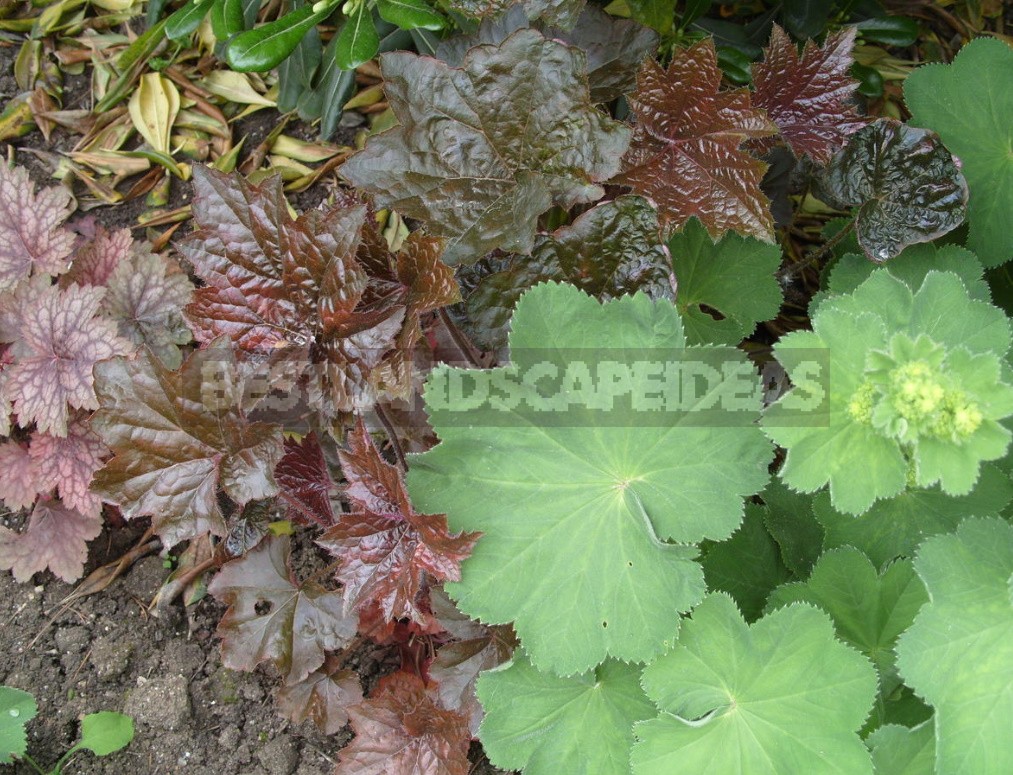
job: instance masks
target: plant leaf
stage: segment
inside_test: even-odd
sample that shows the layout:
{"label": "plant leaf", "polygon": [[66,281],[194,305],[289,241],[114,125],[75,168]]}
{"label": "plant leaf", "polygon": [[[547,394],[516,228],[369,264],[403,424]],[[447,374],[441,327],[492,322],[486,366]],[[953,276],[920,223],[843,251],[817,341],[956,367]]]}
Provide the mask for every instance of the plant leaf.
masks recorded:
{"label": "plant leaf", "polygon": [[62,224],[75,208],[69,191],[61,186],[47,188],[37,194],[26,169],[0,163],[0,293],[14,290],[33,271],[43,274],[58,275],[68,269],[75,238],[72,233],[62,228]]}
{"label": "plant leaf", "polygon": [[339,67],[346,70],[353,69],[370,60],[378,53],[380,39],[372,15],[372,11],[365,2],[358,4],[346,20],[339,33],[335,51],[336,60]]}
{"label": "plant leaf", "polygon": [[786,487],[778,479],[773,479],[761,495],[765,505],[764,526],[780,547],[782,562],[795,576],[802,577],[807,576],[823,551],[824,545],[824,530],[813,515],[812,495],[795,492]]}
{"label": "plant leaf", "polygon": [[38,709],[34,697],[27,692],[7,686],[0,686],[0,764],[11,764],[14,760],[12,756],[20,758],[27,752],[27,737],[25,725],[37,715]]}
{"label": "plant leaf", "polygon": [[25,528],[20,534],[0,526],[0,568],[12,571],[15,579],[21,583],[27,582],[34,573],[48,569],[65,582],[72,583],[81,577],[87,555],[87,543],[101,532],[102,522],[100,510],[84,513],[68,507],[56,500],[40,500],[36,504]]}
{"label": "plant leaf", "polygon": [[967,186],[952,157],[933,132],[910,127],[892,119],[883,118],[852,134],[846,147],[834,156],[827,166],[815,179],[818,195],[830,204],[840,208],[859,207],[855,217],[857,239],[864,253],[873,261],[881,263],[894,257],[910,244],[931,241],[952,230],[964,220],[967,197]]}
{"label": "plant leaf", "polygon": [[904,81],[904,98],[912,113],[911,124],[935,130],[948,148],[960,158],[962,171],[970,189],[968,212],[970,231],[967,244],[988,268],[998,266],[1013,257],[1013,231],[1009,230],[1008,215],[1013,209],[1013,160],[1010,156],[1009,134],[1003,131],[1013,124],[1013,95],[1008,87],[1013,71],[1013,49],[1001,40],[978,38],[964,46],[950,65],[937,64],[919,67]]}
{"label": "plant leaf", "polygon": [[469,775],[470,765],[467,756],[470,740],[466,717],[441,708],[434,700],[421,678],[402,671],[381,678],[377,691],[360,703],[347,708],[356,737],[338,753],[340,761],[334,775],[416,775],[421,772],[433,775]]}
{"label": "plant leaf", "polygon": [[444,259],[448,264],[472,263],[494,247],[526,253],[531,251],[538,216],[554,204],[567,208],[602,197],[603,191],[597,183],[614,174],[629,137],[629,129],[594,109],[588,98],[583,54],[530,30],[520,30],[498,46],[479,46],[468,52],[461,69],[453,69],[436,60],[405,53],[384,54],[381,59],[385,93],[400,125],[368,139],[365,148],[342,166],[341,174],[355,186],[373,195],[378,205],[424,221],[430,233],[450,239]]}
{"label": "plant leaf", "polygon": [[16,441],[10,440],[0,443],[0,491],[4,505],[11,511],[31,507],[39,493],[47,488],[41,485],[35,462],[31,458],[28,448]]}
{"label": "plant leaf", "polygon": [[475,534],[449,534],[444,514],[417,514],[410,501],[398,469],[382,459],[361,419],[348,436],[348,450],[338,451],[347,485],[344,494],[353,511],[341,515],[337,524],[322,535],[317,543],[340,560],[336,577],[343,585],[345,611],[350,612],[372,602],[378,603],[383,616],[390,620],[408,618],[422,624],[426,612],[419,609],[419,599],[425,595],[428,583],[460,579],[460,563],[470,552],[477,538]]}
{"label": "plant leaf", "polygon": [[896,724],[885,725],[875,730],[866,740],[866,744],[871,748],[876,775],[923,775],[936,772],[935,761],[935,745],[934,724],[926,722],[912,729]]}
{"label": "plant leaf", "polygon": [[[425,396],[433,427],[443,441],[435,448],[411,460],[407,484],[417,509],[446,511],[451,529],[482,531],[483,535],[462,567],[462,581],[445,585],[463,612],[490,624],[512,621],[534,666],[563,675],[585,672],[609,656],[639,662],[663,650],[674,639],[680,611],[688,610],[703,593],[703,580],[693,544],[705,538],[724,539],[742,520],[742,497],[765,486],[770,450],[747,419],[760,402],[758,392],[743,404],[742,420],[715,421],[703,428],[690,407],[685,424],[623,403],[596,412],[587,404],[566,410],[551,402],[560,396],[569,403],[566,372],[591,382],[590,368],[599,368],[606,394],[613,357],[662,361],[678,357],[686,346],[678,314],[668,301],[653,302],[642,293],[602,305],[569,285],[542,284],[522,296],[513,319],[510,341],[512,364],[486,373],[441,367],[431,374]],[[484,403],[447,400],[468,379],[495,387]],[[522,380],[547,369],[553,384],[541,398],[523,391]],[[711,351],[730,370],[743,358],[731,347]],[[627,385],[633,395],[654,392],[658,383]],[[523,406],[543,406],[549,411],[529,413]],[[571,612],[561,620],[558,610]]]}
{"label": "plant leaf", "polygon": [[952,773],[1004,772],[1013,769],[1013,751],[990,742],[1001,739],[1013,718],[1013,701],[1007,688],[1013,665],[1013,609],[1011,605],[1009,580],[1013,569],[1013,527],[1000,519],[967,519],[953,534],[931,537],[920,546],[914,565],[931,598],[897,644],[897,665],[906,683],[935,708],[936,772]]}
{"label": "plant leaf", "polygon": [[88,749],[98,756],[104,756],[124,748],[132,741],[134,734],[133,719],[129,716],[116,712],[106,711],[84,715],[81,719],[81,738],[73,749]]}
{"label": "plant leaf", "polygon": [[75,248],[72,263],[69,270],[60,277],[60,286],[66,289],[71,283],[105,287],[121,262],[129,256],[134,243],[130,230],[126,228],[111,232],[98,225],[93,236]]}
{"label": "plant leaf", "polygon": [[697,216],[714,240],[730,230],[773,243],[773,223],[768,200],[759,188],[766,165],[739,148],[745,140],[773,135],[777,128],[751,106],[748,89],[718,91],[722,76],[712,38],[708,38],[686,49],[676,49],[667,72],[651,58],[645,61],[639,74],[637,91],[628,98],[637,122],[630,148],[623,159],[623,171],[612,180],[650,198],[657,206],[662,224],[666,229],[680,229],[691,216]]}
{"label": "plant leaf", "polygon": [[782,301],[782,292],[775,275],[781,261],[781,251],[775,246],[735,234],[726,234],[715,244],[699,221],[694,219],[687,222],[683,230],[670,238],[668,244],[677,285],[676,303],[684,323],[689,344],[737,344],[752,333],[758,323],[776,317]]}
{"label": "plant leaf", "polygon": [[517,301],[523,292],[542,281],[567,282],[604,301],[641,291],[656,299],[674,297],[670,257],[659,237],[657,212],[641,197],[626,196],[591,208],[570,224],[551,234],[537,237],[531,256],[515,256],[507,269],[484,277],[468,297],[468,313],[481,335],[480,340],[497,348],[505,344],[507,326]]}
{"label": "plant leaf", "polygon": [[[555,775],[559,773],[595,773],[599,775],[627,775],[629,771],[629,753],[633,743],[633,723],[655,716],[656,711],[640,686],[640,667],[610,660],[584,674],[563,678],[536,670],[522,653],[516,653],[510,663],[485,673],[478,680],[478,695],[487,714],[479,732],[482,744],[491,762],[502,769],[523,770],[526,775]],[[541,729],[541,734],[531,735],[533,729]]]}
{"label": "plant leaf", "polygon": [[828,615],[809,606],[797,604],[774,611],[748,627],[730,598],[721,593],[708,596],[685,622],[676,647],[645,669],[642,684],[661,712],[658,718],[637,724],[633,730],[639,741],[632,750],[633,775],[659,775],[679,771],[712,771],[730,775],[781,775],[788,772],[822,772],[873,773],[871,757],[857,734],[872,706],[876,693],[876,672],[862,655],[837,641]]}
{"label": "plant leaf", "polygon": [[451,9],[471,17],[485,18],[497,16],[517,4],[531,21],[542,19],[546,24],[557,26],[565,30],[571,29],[585,6],[586,0],[518,0],[457,0],[451,0],[448,4]]}
{"label": "plant leaf", "polygon": [[[864,126],[866,122],[855,112],[852,102],[858,83],[848,75],[852,62],[851,52],[857,32],[854,27],[845,27],[828,35],[822,47],[808,40],[800,58],[794,43],[781,27],[774,23],[763,62],[751,65],[755,91],[753,99],[754,105],[765,110],[768,116],[778,127],[781,137],[797,157],[808,156],[818,164],[827,164],[836,151],[844,147],[849,136]],[[755,147],[761,153],[772,147],[771,141],[760,139]]]}
{"label": "plant leaf", "polygon": [[38,431],[65,437],[71,408],[92,410],[98,407],[95,393],[93,370],[98,362],[133,351],[130,343],[116,335],[114,324],[97,316],[104,293],[104,289],[72,285],[64,290],[51,284],[43,277],[22,286],[14,299],[15,320],[18,324],[19,337],[12,347],[16,361],[5,370],[4,390],[23,427],[35,421]]}
{"label": "plant leaf", "polygon": [[278,712],[297,724],[309,719],[326,735],[336,735],[348,722],[347,706],[363,702],[362,692],[357,674],[353,671],[340,669],[328,670],[326,660],[324,669],[312,673],[300,682],[279,687],[275,696]]}
{"label": "plant leaf", "polygon": [[288,507],[287,518],[305,524],[314,523],[327,528],[336,523],[330,500],[332,492],[336,491],[336,487],[330,475],[319,440],[313,431],[299,441],[289,437],[284,440],[284,454],[277,464],[274,473],[282,498]]}
{"label": "plant leaf", "polygon": [[276,494],[272,472],[282,453],[282,439],[277,426],[247,421],[238,407],[236,363],[231,349],[225,341],[221,340],[191,354],[177,372],[170,371],[149,351],[143,351],[135,361],[119,359],[105,363],[98,373],[98,390],[101,407],[92,420],[92,426],[116,454],[95,477],[93,489],[106,500],[119,505],[127,519],[151,514],[156,531],[167,547],[209,531],[223,537],[227,532],[218,501],[218,485],[239,505]]}
{"label": "plant leaf", "polygon": [[88,416],[78,412],[68,423],[68,434],[64,437],[36,433],[31,440],[30,456],[40,492],[58,489],[62,501],[70,508],[86,513],[97,513],[101,507],[101,499],[89,489],[95,473],[100,469],[109,450],[99,437],[91,428]]}
{"label": "plant leaf", "polygon": [[251,671],[260,663],[270,660],[290,687],[303,681],[324,663],[325,651],[336,651],[348,646],[355,634],[356,622],[341,613],[340,593],[326,590],[313,583],[297,584],[293,582],[290,561],[291,546],[287,536],[267,536],[259,545],[240,558],[227,563],[208,585],[208,592],[229,606],[216,631],[222,639],[222,662],[229,669]]}

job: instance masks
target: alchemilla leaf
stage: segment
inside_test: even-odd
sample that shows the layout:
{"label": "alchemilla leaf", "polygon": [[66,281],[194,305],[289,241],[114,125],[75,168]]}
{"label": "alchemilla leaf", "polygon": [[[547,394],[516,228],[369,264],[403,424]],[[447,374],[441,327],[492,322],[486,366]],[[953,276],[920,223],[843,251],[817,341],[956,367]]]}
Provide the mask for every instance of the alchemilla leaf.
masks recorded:
{"label": "alchemilla leaf", "polygon": [[[944,494],[965,496],[977,483],[981,463],[1004,456],[1011,434],[1000,422],[1013,413],[1013,393],[1004,363],[1010,344],[1010,326],[1002,311],[985,302],[972,299],[957,274],[930,271],[916,292],[882,268],[852,292],[824,300],[812,314],[813,331],[790,333],[775,346],[775,353],[796,386],[767,410],[763,426],[771,439],[789,451],[780,476],[791,488],[810,493],[828,484],[834,508],[857,516],[870,508],[876,500],[896,496],[910,486],[925,488],[939,482]],[[784,418],[796,412],[810,412],[811,422],[789,424]]]}
{"label": "alchemilla leaf", "polygon": [[[446,512],[451,529],[483,532],[470,556],[462,565],[462,581],[445,586],[463,612],[490,623],[512,622],[534,666],[566,676],[584,672],[611,656],[628,661],[645,661],[674,642],[680,612],[689,610],[704,594],[703,572],[695,559],[699,540],[727,538],[742,520],[743,498],[766,485],[770,449],[751,420],[759,406],[759,383],[752,367],[735,348],[687,349],[679,316],[670,302],[637,294],[602,304],[569,285],[541,284],[522,296],[513,318],[510,339],[511,365],[484,372],[439,367],[430,377],[424,397],[441,444],[411,461],[407,483],[417,509]],[[679,391],[679,375],[697,369],[712,375],[705,389]]]}
{"label": "alchemilla leaf", "polygon": [[676,647],[645,669],[642,684],[661,712],[657,718],[637,724],[633,730],[639,741],[632,750],[633,775],[669,775],[674,772],[712,772],[724,775],[783,775],[787,773],[846,773],[850,775],[872,775],[871,757],[857,733],[872,707],[876,692],[876,673],[868,659],[836,640],[829,616],[811,606],[798,604],[775,611],[749,627],[728,596],[714,593],[697,606],[684,625]]}
{"label": "alchemilla leaf", "polygon": [[311,582],[301,584],[294,581],[290,567],[290,543],[287,536],[270,536],[243,557],[226,564],[209,585],[208,592],[230,606],[218,627],[218,634],[222,639],[222,662],[231,669],[250,671],[263,661],[271,661],[289,686],[300,683],[324,663],[325,651],[337,651],[348,645],[355,633],[355,619],[343,616],[339,593],[326,590]]}
{"label": "alchemilla leaf", "polygon": [[156,530],[168,547],[208,531],[224,537],[226,529],[218,500],[219,485],[239,505],[276,494],[273,470],[282,453],[281,431],[274,425],[247,422],[239,407],[238,380],[233,352],[224,339],[191,355],[176,372],[170,371],[155,355],[145,349],[135,360],[118,359],[105,363],[98,373],[97,386],[101,406],[91,423],[115,455],[95,477],[94,490],[106,500],[119,505],[127,519],[151,514]]}
{"label": "alchemilla leaf", "polygon": [[964,220],[967,197],[967,185],[952,156],[933,132],[911,127],[892,119],[880,119],[851,136],[847,146],[835,156],[816,179],[817,194],[828,203],[841,208],[858,207],[855,220],[858,243],[870,260],[881,263],[895,256],[910,244],[931,241],[954,229]]}
{"label": "alchemilla leaf", "polygon": [[473,262],[495,247],[523,253],[531,252],[538,217],[555,204],[566,208],[599,199],[604,191],[598,183],[612,176],[629,141],[629,129],[593,108],[588,94],[584,53],[527,29],[516,32],[499,46],[485,45],[470,50],[459,70],[438,61],[408,53],[390,53],[380,57],[386,95],[400,125],[369,139],[364,149],[344,164],[340,171],[349,182],[372,195],[378,204],[423,221],[431,234],[448,238],[446,263]]}
{"label": "alchemilla leaf", "polygon": [[919,67],[904,81],[904,98],[912,113],[911,124],[935,130],[950,150],[960,158],[970,191],[968,206],[969,234],[967,244],[988,267],[998,266],[1013,257],[1013,231],[1009,227],[1009,213],[1013,211],[1013,161],[1011,157],[1009,127],[1013,125],[1013,91],[1009,87],[1013,74],[1013,48],[1002,40],[983,37],[971,41],[962,48],[951,65],[935,64]]}
{"label": "alchemilla leaf", "polygon": [[637,121],[629,150],[623,159],[622,172],[612,181],[629,187],[655,202],[664,228],[679,229],[691,217],[696,216],[715,240],[729,230],[773,242],[773,222],[768,200],[759,188],[766,166],[740,147],[748,139],[767,137],[777,131],[761,111],[752,106],[748,89],[719,90],[722,76],[712,38],[708,38],[686,49],[676,49],[667,71],[649,57],[641,68],[636,92],[628,98]]}
{"label": "alchemilla leaf", "polygon": [[871,751],[877,775],[927,775],[937,772],[935,765],[935,731],[933,722],[925,722],[912,729],[896,724],[889,724],[878,728],[865,740]]}
{"label": "alchemilla leaf", "polygon": [[[487,714],[478,735],[491,762],[503,769],[524,771],[525,775],[566,775],[592,772],[598,775],[628,775],[634,723],[654,716],[656,712],[640,685],[640,667],[609,660],[586,673],[565,678],[537,671],[522,653],[516,653],[511,662],[482,674],[478,682],[478,696]],[[543,730],[542,734],[531,735],[533,729]]]}
{"label": "alchemilla leaf", "polygon": [[1013,721],[1013,697],[1009,690],[1013,664],[1013,609],[1010,592],[1010,578],[1013,573],[1013,527],[1001,520],[970,519],[961,524],[955,533],[928,539],[919,549],[914,566],[932,598],[897,644],[897,665],[904,680],[935,709],[936,772],[964,775],[1013,771],[1013,749],[1002,744]]}
{"label": "alchemilla leaf", "polygon": [[[835,152],[844,146],[848,137],[866,124],[855,111],[852,99],[858,83],[848,75],[856,32],[855,27],[847,27],[829,34],[820,48],[811,41],[807,42],[800,58],[795,44],[781,27],[774,23],[763,61],[752,66],[754,85],[754,105],[765,110],[768,116],[778,127],[781,137],[797,157],[808,156],[819,164],[826,164]],[[759,140],[756,148],[763,150],[772,143],[768,140]]]}

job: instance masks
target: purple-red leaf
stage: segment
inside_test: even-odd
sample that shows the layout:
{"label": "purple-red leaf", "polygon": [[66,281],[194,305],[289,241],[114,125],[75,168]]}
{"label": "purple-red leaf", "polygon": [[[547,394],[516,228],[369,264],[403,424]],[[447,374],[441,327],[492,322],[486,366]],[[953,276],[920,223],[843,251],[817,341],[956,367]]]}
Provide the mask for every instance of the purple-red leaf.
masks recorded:
{"label": "purple-red leaf", "polygon": [[772,242],[773,223],[768,200],[759,187],[767,166],[739,147],[746,140],[773,135],[777,128],[751,106],[748,89],[720,91],[721,74],[712,38],[676,51],[667,72],[651,58],[646,60],[638,77],[638,89],[628,100],[637,120],[630,148],[623,160],[623,171],[612,180],[650,198],[657,205],[663,227],[675,230],[695,215],[715,239],[730,230]]}
{"label": "purple-red leaf", "polygon": [[56,500],[40,500],[36,505],[23,532],[19,534],[0,526],[0,568],[12,570],[16,581],[27,582],[33,574],[48,568],[61,579],[69,583],[77,580],[82,574],[87,555],[87,543],[101,532],[102,522],[100,510],[80,512],[67,506]]}
{"label": "purple-red leaf", "polygon": [[38,474],[28,448],[16,441],[6,441],[0,445],[0,498],[9,510],[17,510],[31,506],[42,488],[39,484]]}
{"label": "purple-red leaf", "polygon": [[318,544],[339,558],[338,580],[343,583],[346,610],[351,611],[371,601],[377,602],[386,619],[408,618],[420,623],[425,621],[427,612],[419,606],[429,581],[460,580],[460,562],[468,556],[479,535],[471,533],[450,535],[445,515],[425,515],[416,513],[411,504],[400,472],[381,457],[361,420],[349,434],[349,450],[339,453],[347,484],[345,495],[352,507],[351,513],[341,515],[338,524],[323,534]]}
{"label": "purple-red leaf", "polygon": [[218,627],[224,664],[231,669],[251,671],[262,662],[271,661],[290,686],[301,682],[323,664],[326,652],[344,648],[355,635],[356,623],[354,617],[343,616],[340,593],[325,590],[314,583],[297,584],[293,582],[289,563],[291,549],[288,537],[270,536],[245,556],[226,564],[209,585],[208,592],[230,606]]}
{"label": "purple-red leaf", "polygon": [[72,283],[95,286],[106,286],[115,271],[122,261],[129,256],[134,243],[130,230],[125,228],[110,232],[98,225],[93,236],[82,244],[78,246],[74,252],[73,262],[68,272],[60,278],[61,287],[65,287]]}
{"label": "purple-red leaf", "polygon": [[[851,52],[856,33],[855,27],[847,27],[829,34],[821,48],[811,41],[807,42],[800,58],[794,43],[785,31],[775,24],[762,62],[751,65],[755,89],[753,98],[754,106],[766,110],[768,117],[778,126],[781,136],[797,157],[807,155],[819,164],[826,164],[835,152],[844,146],[848,137],[867,123],[855,112],[852,99],[858,83],[848,75],[852,63]],[[761,138],[753,147],[761,153],[774,145],[771,140]]]}
{"label": "purple-red leaf", "polygon": [[40,274],[57,275],[67,270],[75,238],[72,233],[63,229],[62,224],[73,211],[73,201],[68,190],[59,186],[45,189],[37,194],[25,168],[10,168],[6,163],[0,161],[0,293],[12,290],[33,271]]}
{"label": "purple-red leaf", "polygon": [[326,735],[336,734],[348,721],[347,706],[362,702],[363,695],[357,674],[352,670],[329,669],[329,662],[334,658],[329,658],[321,670],[313,672],[303,680],[293,685],[281,685],[275,696],[278,709],[282,715],[296,723],[310,719]]}
{"label": "purple-red leaf", "polygon": [[323,527],[331,527],[335,520],[329,497],[337,489],[331,477],[319,442],[315,433],[312,432],[300,440],[286,438],[284,442],[285,453],[275,468],[275,476],[281,497],[288,507],[287,518],[303,524],[315,523]]}
{"label": "purple-red leaf", "polygon": [[109,450],[98,435],[91,429],[88,416],[79,412],[69,423],[67,437],[59,437],[48,434],[36,434],[31,441],[30,454],[40,490],[58,489],[62,500],[68,507],[83,512],[97,511],[101,506],[101,499],[89,489],[95,473],[100,468]]}
{"label": "purple-red leaf", "polygon": [[18,325],[18,338],[13,345],[14,363],[5,370],[4,391],[23,427],[35,422],[39,431],[59,436],[66,435],[70,408],[93,410],[98,407],[94,387],[93,369],[100,361],[132,352],[132,344],[116,335],[115,324],[97,316],[104,293],[104,289],[72,285],[65,289],[49,284],[48,279],[41,277],[22,286],[16,294],[12,310]]}
{"label": "purple-red leaf", "polygon": [[376,692],[361,703],[346,708],[356,736],[339,754],[339,763],[334,775],[468,775],[470,766],[467,755],[471,737],[466,716],[440,707],[420,677],[404,672],[397,672],[381,679]]}
{"label": "purple-red leaf", "polygon": [[96,476],[93,489],[106,500],[119,505],[127,519],[149,514],[166,547],[209,531],[224,536],[227,531],[218,501],[218,484],[240,505],[276,494],[273,470],[282,453],[282,439],[278,426],[248,422],[239,408],[236,366],[231,347],[225,339],[192,354],[177,372],[170,371],[150,351],[144,350],[135,361],[119,359],[102,364],[96,376],[101,409],[92,418],[92,426],[116,454]]}

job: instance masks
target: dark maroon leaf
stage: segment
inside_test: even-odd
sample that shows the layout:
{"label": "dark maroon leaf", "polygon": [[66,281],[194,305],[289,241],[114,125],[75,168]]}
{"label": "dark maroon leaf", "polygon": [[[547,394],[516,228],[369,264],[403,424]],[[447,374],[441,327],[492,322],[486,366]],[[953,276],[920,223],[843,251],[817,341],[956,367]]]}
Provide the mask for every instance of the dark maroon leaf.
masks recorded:
{"label": "dark maroon leaf", "polygon": [[831,205],[842,208],[858,207],[855,222],[857,239],[863,251],[870,260],[881,263],[897,255],[908,245],[934,240],[962,223],[965,217],[968,192],[967,185],[952,156],[933,131],[910,127],[892,119],[880,119],[852,136],[846,148],[837,154],[816,179],[817,194]]}
{"label": "dark maroon leaf", "polygon": [[102,520],[99,509],[83,513],[68,507],[57,500],[50,499],[37,502],[25,528],[20,534],[0,526],[0,568],[12,570],[16,580],[23,583],[28,581],[33,574],[48,568],[63,581],[70,583],[81,577],[87,555],[87,543],[101,532]]}
{"label": "dark maroon leaf", "polygon": [[387,620],[407,618],[420,623],[425,620],[426,613],[420,601],[425,595],[429,581],[460,580],[460,563],[470,552],[478,535],[466,533],[455,535],[449,533],[445,515],[417,514],[410,503],[400,471],[381,457],[360,418],[348,439],[349,449],[339,453],[347,484],[344,493],[353,508],[350,513],[342,514],[337,525],[324,533],[317,543],[339,559],[339,567],[336,576],[344,586],[345,610],[350,612],[371,601],[376,601]]}
{"label": "dark maroon leaf", "polygon": [[708,38],[686,49],[676,49],[667,72],[651,58],[645,61],[638,77],[638,89],[628,100],[637,120],[633,140],[623,160],[623,172],[613,180],[649,198],[657,205],[663,227],[677,230],[692,216],[698,217],[714,240],[729,230],[773,242],[770,205],[759,186],[767,166],[740,148],[745,140],[765,137],[776,133],[776,127],[751,105],[748,89],[720,91],[721,74],[713,41]]}
{"label": "dark maroon leaf", "polygon": [[282,453],[281,433],[275,425],[248,422],[240,411],[234,355],[224,339],[192,354],[175,373],[145,349],[134,362],[121,359],[107,362],[98,370],[97,387],[101,408],[93,417],[92,426],[116,454],[96,476],[93,489],[105,499],[120,506],[127,519],[151,514],[155,528],[167,547],[209,531],[224,537],[226,528],[218,501],[218,485],[238,504],[271,496],[277,492],[272,472]]}
{"label": "dark maroon leaf", "polygon": [[594,109],[590,102],[583,53],[527,29],[516,32],[499,46],[480,46],[470,50],[458,70],[436,60],[407,53],[384,54],[381,59],[385,93],[400,125],[367,139],[366,147],[341,167],[343,177],[375,198],[378,205],[424,221],[429,233],[450,239],[444,259],[448,264],[471,263],[496,246],[525,254],[531,250],[538,217],[554,204],[566,207],[599,199],[604,191],[597,183],[614,174],[629,138],[629,129]]}
{"label": "dark maroon leaf", "polygon": [[519,8],[529,20],[541,19],[547,24],[557,26],[567,30],[573,27],[575,22],[585,5],[586,0],[450,0],[449,7],[467,16],[485,18],[498,16],[508,9]]}
{"label": "dark maroon leaf", "polygon": [[334,775],[469,775],[470,765],[467,756],[471,735],[464,715],[441,708],[420,677],[404,672],[398,672],[382,678],[375,693],[360,703],[346,708],[356,737],[339,752],[339,763]]}
{"label": "dark maroon leaf", "polygon": [[[826,164],[835,152],[845,145],[848,137],[867,123],[856,114],[852,101],[858,83],[848,75],[852,63],[851,52],[856,34],[855,27],[846,27],[828,35],[821,48],[811,41],[807,42],[800,58],[794,43],[785,31],[776,24],[772,28],[769,46],[765,51],[763,62],[751,65],[755,89],[753,100],[755,107],[766,110],[768,117],[778,126],[781,136],[797,157],[807,155],[819,164]],[[761,153],[771,149],[773,140],[759,139],[753,147]]]}
{"label": "dark maroon leaf", "polygon": [[362,702],[363,698],[358,676],[354,671],[328,667],[329,658],[321,670],[313,672],[303,680],[293,685],[281,685],[275,696],[278,709],[282,715],[296,723],[310,719],[325,735],[334,735],[348,723],[347,706]]}
{"label": "dark maroon leaf", "polygon": [[263,661],[271,661],[290,686],[303,681],[324,663],[325,652],[343,649],[355,635],[355,619],[342,616],[340,593],[327,591],[313,583],[298,584],[293,581],[289,564],[291,548],[288,536],[270,537],[242,558],[228,562],[209,584],[208,592],[230,606],[218,627],[224,664],[231,669],[250,671]]}
{"label": "dark maroon leaf", "polygon": [[335,521],[330,499],[336,487],[331,477],[319,442],[315,433],[311,432],[299,441],[287,437],[284,442],[285,453],[275,468],[275,476],[282,499],[288,506],[288,519],[305,524],[314,523],[329,528]]}

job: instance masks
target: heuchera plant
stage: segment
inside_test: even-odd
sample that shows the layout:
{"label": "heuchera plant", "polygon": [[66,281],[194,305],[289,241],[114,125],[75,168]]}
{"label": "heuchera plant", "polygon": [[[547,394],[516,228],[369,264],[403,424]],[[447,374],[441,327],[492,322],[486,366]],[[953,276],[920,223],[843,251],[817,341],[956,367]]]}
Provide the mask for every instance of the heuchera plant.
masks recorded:
{"label": "heuchera plant", "polygon": [[[350,185],[317,211],[290,213],[279,179],[257,182],[195,168],[194,231],[177,245],[200,288],[171,259],[119,232],[63,225],[73,210],[62,188],[36,193],[23,170],[0,168],[0,491],[18,529],[0,528],[0,564],[22,581],[47,568],[69,582],[79,577],[105,505],[132,521],[146,516],[167,550],[185,540],[204,553],[208,592],[228,608],[219,626],[223,663],[241,671],[268,664],[279,674],[278,711],[333,735],[348,723],[356,737],[340,753],[335,773],[467,773],[475,735],[493,764],[535,775],[726,773],[1004,773],[1013,770],[1009,746],[1013,547],[1008,452],[1013,411],[1009,318],[991,301],[995,284],[956,227],[970,214],[968,244],[990,267],[1011,258],[1000,221],[1010,202],[1008,147],[991,127],[1013,126],[1013,106],[1001,79],[979,78],[965,100],[963,70],[1008,73],[1013,56],[1001,40],[972,41],[953,63],[917,70],[905,88],[916,121],[868,120],[854,107],[850,27],[801,49],[776,25],[750,87],[725,88],[714,42],[706,38],[654,60],[655,34],[577,2],[531,2],[499,16],[503,2],[450,4],[485,21],[469,35],[441,41],[435,58],[397,51],[379,59],[397,126],[370,137],[339,171]],[[844,228],[814,255],[784,262],[770,196],[792,209],[820,204],[851,212]],[[240,32],[234,3],[196,3],[191,18],[210,12],[238,58],[285,26]],[[389,649],[399,666],[366,693],[349,664],[366,641]],[[779,153],[802,187],[778,190],[765,175]],[[814,298],[794,279],[824,257],[832,261]],[[296,8],[304,34],[335,5]],[[367,38],[370,2],[346,10]],[[389,227],[390,210],[414,220],[408,236]],[[808,316],[778,314],[785,293]]]}

